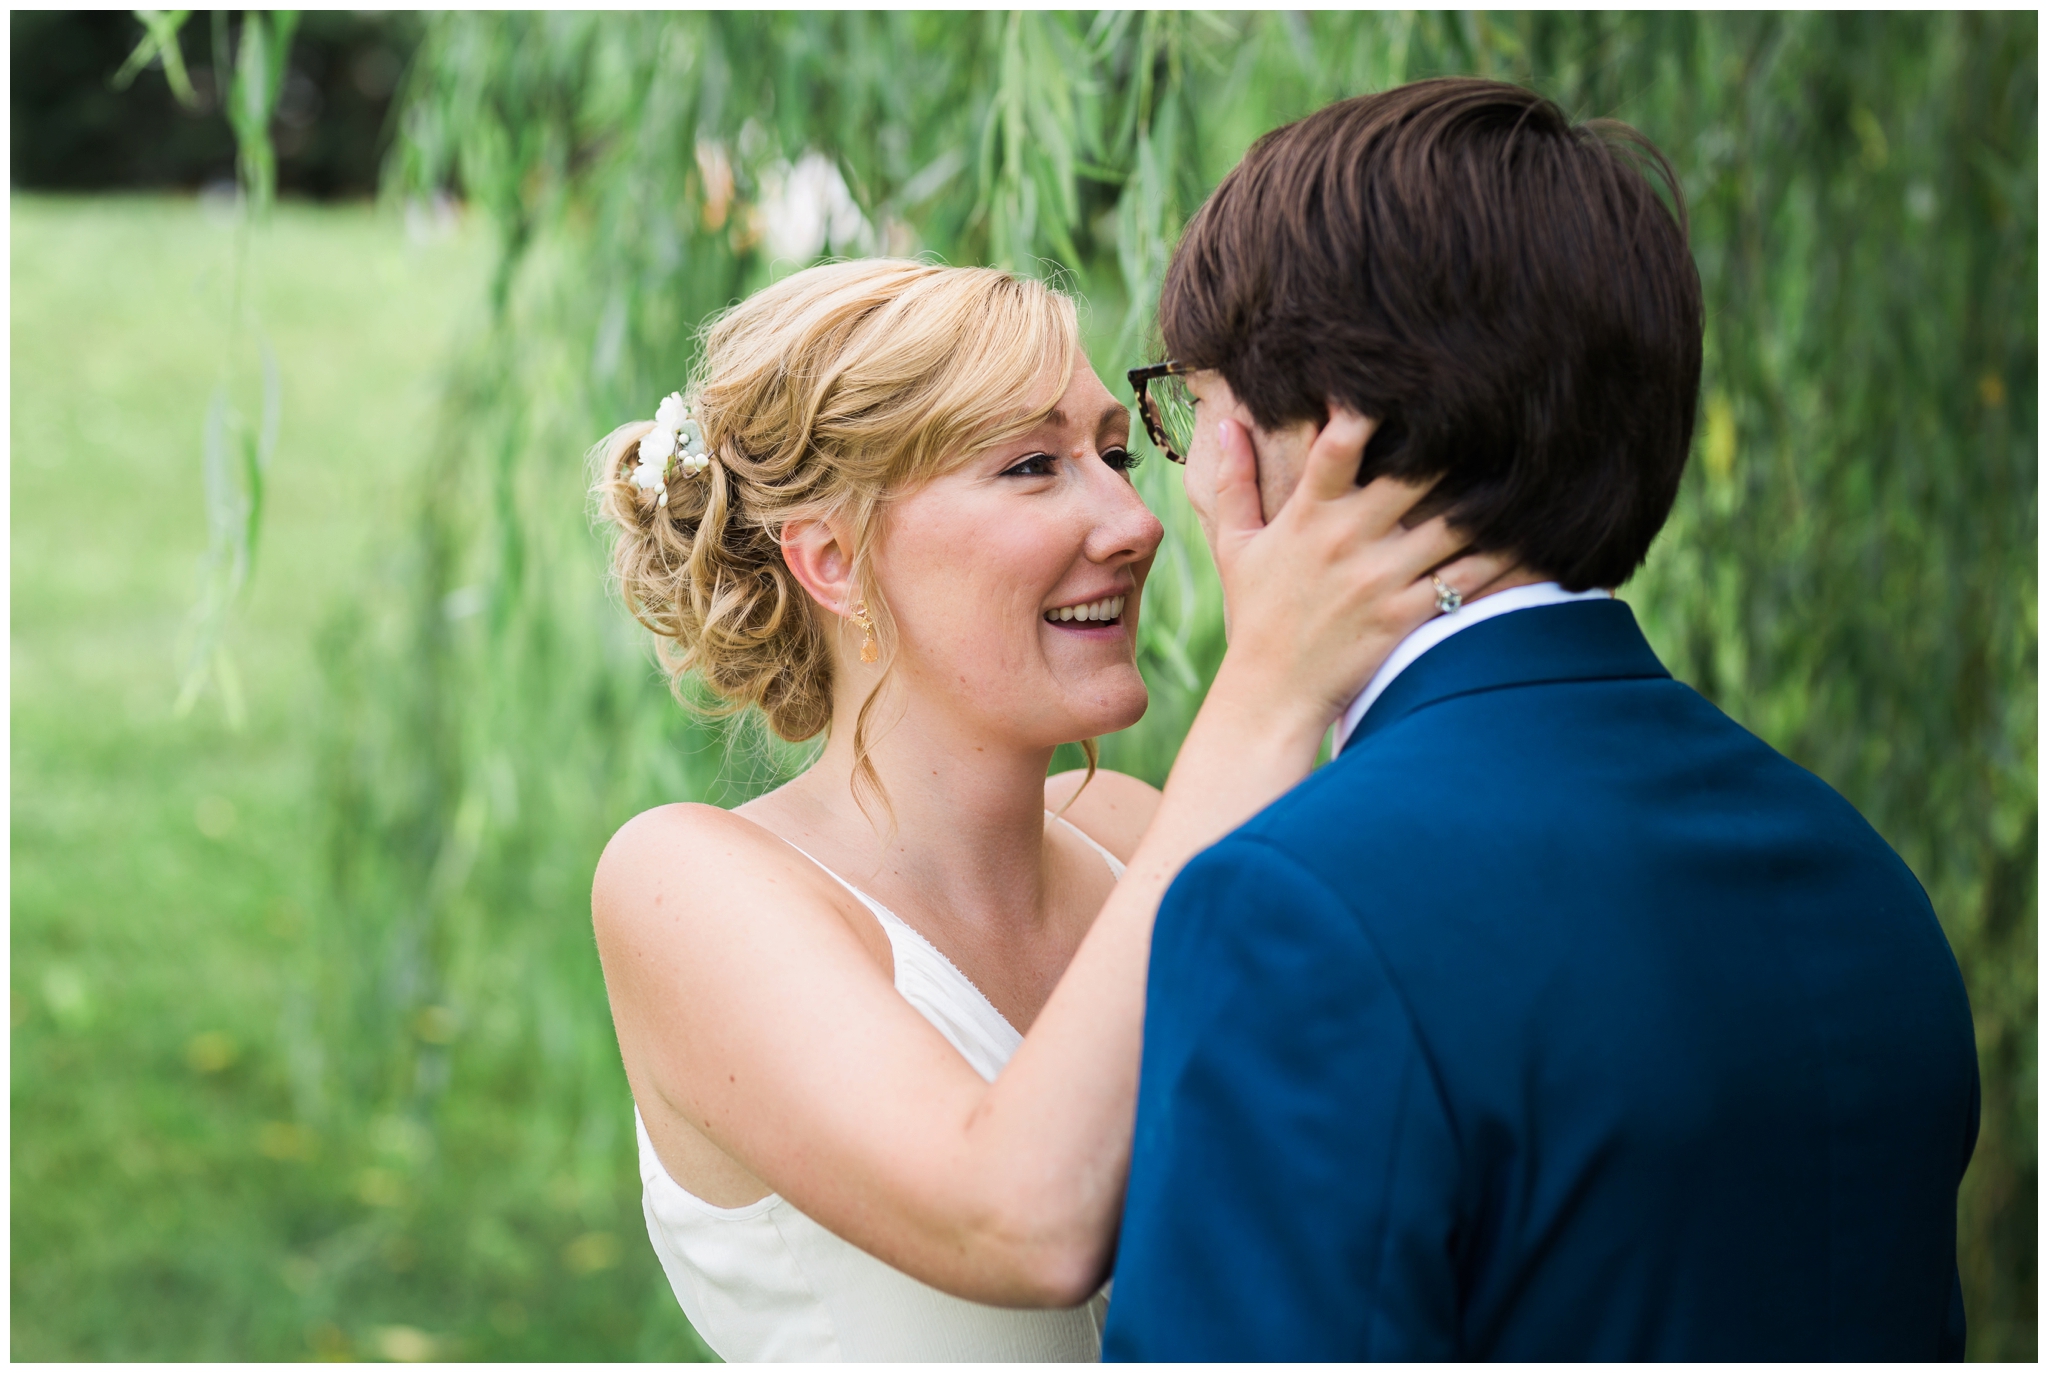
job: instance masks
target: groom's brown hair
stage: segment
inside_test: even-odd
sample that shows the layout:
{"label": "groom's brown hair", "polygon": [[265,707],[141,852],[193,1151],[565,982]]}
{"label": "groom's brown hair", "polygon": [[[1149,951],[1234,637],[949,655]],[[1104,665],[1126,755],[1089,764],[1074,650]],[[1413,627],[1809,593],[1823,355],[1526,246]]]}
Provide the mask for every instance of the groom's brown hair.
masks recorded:
{"label": "groom's brown hair", "polygon": [[1703,317],[1699,276],[1689,253],[1682,195],[1669,164],[1645,137],[1610,120],[1575,124],[1553,103],[1517,85],[1448,77],[1338,102],[1260,139],[1191,221],[1166,275],[1159,313],[1165,347],[1181,363],[1218,370],[1261,427],[1323,419],[1332,400],[1380,421],[1359,475],[1439,479],[1432,502],[1481,549],[1508,551],[1573,590],[1621,584],[1642,562],[1674,499],[1690,445],[1700,378]]}

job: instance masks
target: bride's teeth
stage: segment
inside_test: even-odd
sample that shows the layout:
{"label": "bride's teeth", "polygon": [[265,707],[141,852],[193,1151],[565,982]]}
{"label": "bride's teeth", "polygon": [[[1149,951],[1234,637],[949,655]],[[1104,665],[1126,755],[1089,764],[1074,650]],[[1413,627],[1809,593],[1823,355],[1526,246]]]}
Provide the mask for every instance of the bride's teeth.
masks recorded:
{"label": "bride's teeth", "polygon": [[1111,622],[1119,619],[1126,603],[1126,597],[1116,596],[1081,605],[1063,607],[1045,612],[1044,617],[1047,622]]}

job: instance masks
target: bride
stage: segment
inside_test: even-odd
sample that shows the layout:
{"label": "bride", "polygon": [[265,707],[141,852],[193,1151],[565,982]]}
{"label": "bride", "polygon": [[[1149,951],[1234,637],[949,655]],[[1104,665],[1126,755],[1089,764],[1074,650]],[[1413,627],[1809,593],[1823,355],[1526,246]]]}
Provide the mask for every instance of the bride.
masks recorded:
{"label": "bride", "polygon": [[[680,1302],[701,1337],[725,1359],[1095,1360],[1129,1154],[1152,913],[1180,866],[1307,775],[1322,733],[1393,645],[1432,611],[1429,573],[1484,582],[1480,558],[1440,569],[1459,545],[1438,521],[1401,527],[1419,488],[1350,485],[1367,428],[1353,416],[1322,429],[1296,495],[1264,525],[1249,434],[1226,421],[1189,484],[1225,584],[1232,644],[1163,792],[1093,765],[1093,739],[1138,721],[1148,700],[1133,654],[1144,583],[1163,530],[1130,485],[1129,419],[1082,357],[1072,301],[1039,283],[990,270],[869,260],[810,268],[752,296],[710,326],[693,388],[600,444],[598,488],[624,596],[676,676],[691,672],[733,709],[758,708],[785,739],[827,738],[816,762],[793,782],[733,810],[673,803],[630,820],[606,848],[593,884],[594,925],[636,1115],[648,1232]],[[1083,740],[1089,770],[1045,777],[1056,745]]]}

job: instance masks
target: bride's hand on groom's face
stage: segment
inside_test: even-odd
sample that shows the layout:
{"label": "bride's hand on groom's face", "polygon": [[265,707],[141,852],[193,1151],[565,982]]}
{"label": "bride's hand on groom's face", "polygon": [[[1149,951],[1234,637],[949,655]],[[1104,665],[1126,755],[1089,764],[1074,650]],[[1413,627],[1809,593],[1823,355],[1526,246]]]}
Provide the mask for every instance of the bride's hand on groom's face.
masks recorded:
{"label": "bride's hand on groom's face", "polygon": [[1302,711],[1308,727],[1320,731],[1336,718],[1401,639],[1438,613],[1432,574],[1468,595],[1495,581],[1514,561],[1503,554],[1472,554],[1457,558],[1464,541],[1438,517],[1404,529],[1402,520],[1430,488],[1383,477],[1362,488],[1354,480],[1374,421],[1336,406],[1309,448],[1299,482],[1269,523],[1262,513],[1257,460],[1248,431],[1233,419],[1218,422],[1219,457],[1212,510],[1214,551],[1225,594],[1230,649],[1218,678],[1281,711]]}

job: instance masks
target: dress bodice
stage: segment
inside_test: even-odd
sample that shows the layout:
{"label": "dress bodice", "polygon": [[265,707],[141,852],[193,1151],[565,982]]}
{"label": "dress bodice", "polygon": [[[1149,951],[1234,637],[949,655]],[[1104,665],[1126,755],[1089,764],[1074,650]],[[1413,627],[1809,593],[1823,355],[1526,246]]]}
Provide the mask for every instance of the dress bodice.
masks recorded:
{"label": "dress bodice", "polygon": [[[667,1174],[636,1110],[635,1119],[648,1232],[677,1298],[700,1336],[726,1361],[928,1361],[1007,1362],[1097,1361],[1107,1302],[1106,1290],[1080,1306],[1063,1310],[1016,1310],[983,1305],[948,1295],[895,1269],[828,1231],[776,1193],[739,1208],[714,1207],[686,1191]],[[895,986],[985,1080],[994,1080],[1023,1037],[945,955],[894,913],[833,873],[877,918],[891,943]],[[1122,863],[1088,839],[1119,877]]]}

